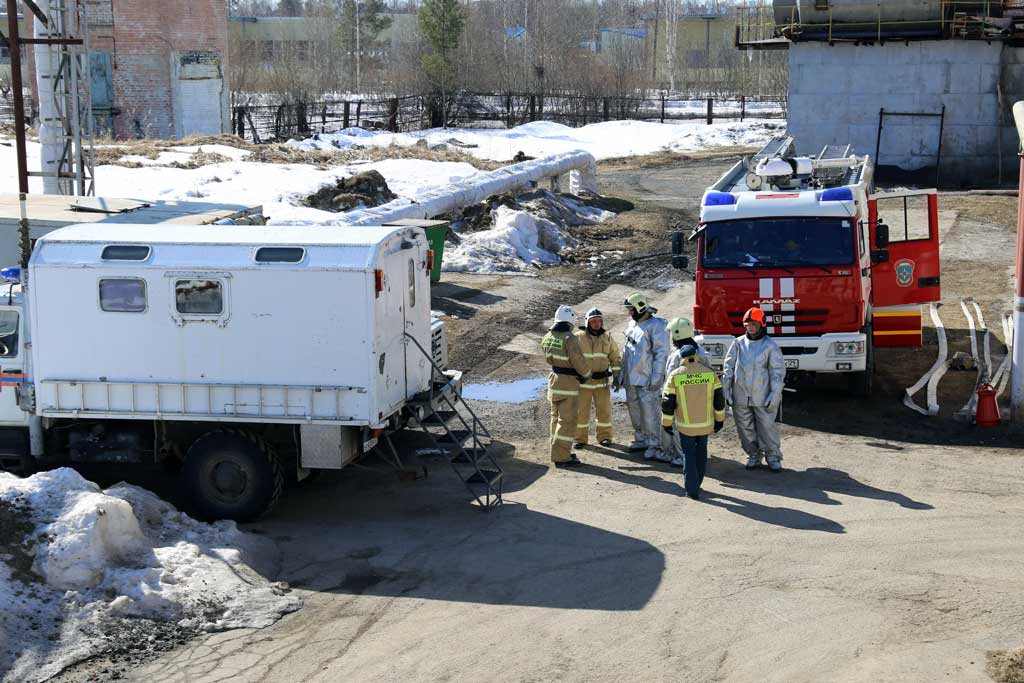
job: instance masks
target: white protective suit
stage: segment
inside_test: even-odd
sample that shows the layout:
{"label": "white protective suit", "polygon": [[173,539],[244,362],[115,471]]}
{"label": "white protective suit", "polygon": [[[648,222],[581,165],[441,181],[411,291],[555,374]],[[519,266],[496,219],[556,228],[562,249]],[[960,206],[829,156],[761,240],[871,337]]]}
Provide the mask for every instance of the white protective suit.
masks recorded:
{"label": "white protective suit", "polygon": [[748,462],[759,462],[763,454],[769,461],[782,459],[780,441],[775,419],[782,400],[785,374],[784,358],[778,345],[765,334],[758,339],[752,340],[746,335],[738,336],[730,347],[724,362],[723,391],[727,403],[733,407],[733,412],[742,447],[748,456]]}
{"label": "white protective suit", "polygon": [[666,319],[653,316],[657,309],[649,308],[651,316],[639,322],[631,321],[626,331],[619,382],[625,388],[628,410],[635,434],[635,443],[644,445],[661,455],[661,392],[665,379],[666,360],[669,354],[670,343]]}

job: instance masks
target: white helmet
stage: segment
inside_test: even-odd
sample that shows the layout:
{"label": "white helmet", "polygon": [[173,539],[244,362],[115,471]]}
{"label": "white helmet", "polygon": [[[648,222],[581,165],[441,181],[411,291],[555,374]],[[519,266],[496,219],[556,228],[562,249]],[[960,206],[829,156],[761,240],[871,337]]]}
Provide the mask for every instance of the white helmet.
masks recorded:
{"label": "white helmet", "polygon": [[573,308],[567,305],[562,305],[557,308],[554,317],[555,323],[566,322],[575,325],[577,320],[577,316]]}
{"label": "white helmet", "polygon": [[592,318],[604,318],[602,311],[597,308],[593,308],[586,312],[585,318],[588,323]]}

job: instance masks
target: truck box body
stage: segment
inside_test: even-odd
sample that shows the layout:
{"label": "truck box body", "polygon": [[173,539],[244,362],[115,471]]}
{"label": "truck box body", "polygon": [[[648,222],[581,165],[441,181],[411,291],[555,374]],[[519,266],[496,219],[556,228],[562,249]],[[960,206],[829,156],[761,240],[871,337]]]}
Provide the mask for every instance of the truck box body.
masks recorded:
{"label": "truck box body", "polygon": [[[874,194],[870,158],[854,156],[850,147],[827,147],[815,158],[794,157],[792,138],[774,139],[758,154],[737,163],[703,194],[699,224],[691,239],[697,242],[695,325],[714,364],[720,368],[732,339],[743,333],[742,316],[752,305],[764,309],[768,331],[777,341],[791,370],[831,373],[871,373],[874,346],[921,345],[920,304],[940,299],[936,197],[935,190]],[[905,221],[890,242],[886,218]],[[911,217],[923,220],[923,232],[915,233],[908,227]]]}
{"label": "truck box body", "polygon": [[35,388],[37,414],[50,417],[276,422],[280,423],[382,426],[408,399],[431,385],[431,361],[403,336],[407,331],[429,355],[432,346],[428,247],[422,231],[409,228],[277,227],[180,227],[170,230],[99,224],[64,228],[39,239],[30,263],[31,381]]}

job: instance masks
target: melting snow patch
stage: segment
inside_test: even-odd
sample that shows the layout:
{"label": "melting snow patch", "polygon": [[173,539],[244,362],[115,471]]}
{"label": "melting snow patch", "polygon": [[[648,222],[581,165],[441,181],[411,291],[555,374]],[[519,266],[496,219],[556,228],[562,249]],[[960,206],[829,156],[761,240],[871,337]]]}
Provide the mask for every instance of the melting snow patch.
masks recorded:
{"label": "melting snow patch", "polygon": [[506,383],[485,383],[464,385],[462,394],[465,399],[506,403],[524,403],[535,399],[548,382],[546,377],[524,379]]}
{"label": "melting snow patch", "polygon": [[[199,523],[144,489],[122,483],[104,491],[72,470],[64,468],[22,479],[0,472],[0,526],[7,537],[0,541],[0,602],[6,606],[0,624],[0,672],[9,671],[2,680],[25,682],[44,680],[77,661],[107,652],[162,650],[201,631],[266,627],[302,604],[284,585],[270,583],[262,576],[273,572],[278,557],[274,542],[239,530],[234,522]],[[10,534],[10,518],[18,521],[20,533]]]}

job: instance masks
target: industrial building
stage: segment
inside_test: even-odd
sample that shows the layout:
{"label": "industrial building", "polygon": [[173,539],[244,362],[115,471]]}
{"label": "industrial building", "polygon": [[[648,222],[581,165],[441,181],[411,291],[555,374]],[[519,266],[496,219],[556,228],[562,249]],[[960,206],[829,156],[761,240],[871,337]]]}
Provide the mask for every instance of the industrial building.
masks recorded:
{"label": "industrial building", "polygon": [[[88,39],[90,90],[92,109],[98,132],[121,138],[131,137],[178,138],[196,134],[219,134],[229,129],[230,117],[227,79],[227,9],[225,3],[207,0],[77,0],[84,5],[87,27],[82,37]],[[25,55],[26,68],[37,104],[39,96],[32,51]],[[32,37],[32,21],[23,28],[23,37]]]}
{"label": "industrial building", "polygon": [[813,153],[827,144],[852,143],[858,153],[875,155],[878,166],[923,172],[923,177],[944,186],[967,186],[1016,178],[1018,140],[1010,112],[1012,103],[1024,97],[1024,50],[1019,29],[1021,9],[1011,0],[999,3],[905,0],[883,3],[835,0],[777,0],[773,3],[741,7],[736,30],[736,46],[743,50],[787,49],[789,58],[788,129],[801,143],[803,153]]}

